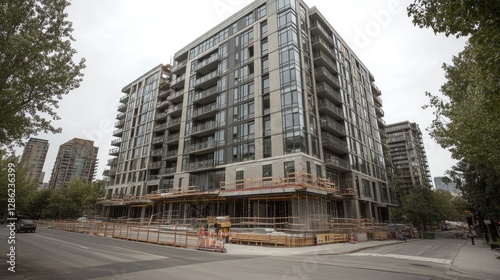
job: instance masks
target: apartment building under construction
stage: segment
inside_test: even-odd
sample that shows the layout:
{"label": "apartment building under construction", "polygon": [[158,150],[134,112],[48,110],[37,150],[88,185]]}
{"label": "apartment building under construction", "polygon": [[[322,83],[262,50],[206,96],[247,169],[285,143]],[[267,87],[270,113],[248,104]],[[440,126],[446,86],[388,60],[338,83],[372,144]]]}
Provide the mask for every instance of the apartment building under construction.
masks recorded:
{"label": "apartment building under construction", "polygon": [[374,83],[374,77],[318,10],[299,0],[256,0],[176,53],[172,65],[159,65],[123,88],[116,122],[109,166],[104,175],[109,178],[106,197],[100,200],[102,215],[108,217],[148,218],[153,216],[169,221],[215,216],[229,216],[239,218],[254,218],[255,225],[272,224],[281,228],[303,230],[324,228],[332,218],[365,218],[384,222],[390,218],[388,207],[394,206],[394,190],[387,184],[381,137],[385,137],[381,93]]}

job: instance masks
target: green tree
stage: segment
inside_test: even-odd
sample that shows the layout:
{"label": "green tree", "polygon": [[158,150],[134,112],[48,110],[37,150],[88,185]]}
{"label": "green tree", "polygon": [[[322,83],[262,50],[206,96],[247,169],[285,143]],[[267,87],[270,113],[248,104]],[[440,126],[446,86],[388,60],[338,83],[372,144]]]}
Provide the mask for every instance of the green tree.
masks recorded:
{"label": "green tree", "polygon": [[20,144],[23,138],[39,132],[60,132],[61,129],[53,126],[50,121],[60,119],[55,111],[61,98],[79,86],[83,76],[82,71],[85,66],[83,58],[78,64],[72,60],[76,52],[70,44],[74,40],[72,36],[72,23],[67,20],[66,8],[70,3],[65,0],[1,0],[0,5],[0,144],[12,147],[15,143]]}
{"label": "green tree", "polygon": [[412,222],[416,227],[421,228],[425,231],[427,230],[427,226],[438,220],[438,218],[434,198],[431,190],[427,188],[423,187],[415,187],[410,190],[408,194],[402,198],[401,214],[408,222]]}
{"label": "green tree", "polygon": [[456,181],[461,185],[464,198],[476,208],[481,208],[493,219],[499,219],[500,211],[498,206],[500,170],[500,141],[500,88],[500,33],[497,28],[500,24],[500,1],[492,0],[477,1],[471,0],[416,0],[408,8],[408,14],[413,17],[413,23],[421,27],[430,27],[437,33],[442,33],[446,35],[467,36],[468,40],[465,49],[452,59],[452,65],[443,65],[447,81],[440,90],[444,98],[428,93],[431,102],[423,108],[434,108],[435,118],[429,128],[430,134],[443,148],[449,149],[454,159],[461,160],[458,169],[466,183]]}
{"label": "green tree", "polygon": [[83,215],[85,213],[91,213],[94,209],[96,205],[97,199],[103,195],[102,183],[101,181],[93,182],[89,184],[84,183],[80,180],[74,179],[70,183],[59,189],[54,190],[48,200],[48,204],[42,214],[42,217],[47,218],[65,219],[70,218],[76,218]]}
{"label": "green tree", "polygon": [[[12,208],[9,204],[13,201],[15,205],[14,210],[15,215],[29,215],[29,208],[30,198],[32,194],[36,189],[37,183],[28,180],[28,173],[26,169],[22,168],[19,162],[19,158],[13,155],[9,155],[7,152],[0,149],[0,219],[5,219],[8,214],[7,209]],[[11,202],[8,201],[10,197]]]}

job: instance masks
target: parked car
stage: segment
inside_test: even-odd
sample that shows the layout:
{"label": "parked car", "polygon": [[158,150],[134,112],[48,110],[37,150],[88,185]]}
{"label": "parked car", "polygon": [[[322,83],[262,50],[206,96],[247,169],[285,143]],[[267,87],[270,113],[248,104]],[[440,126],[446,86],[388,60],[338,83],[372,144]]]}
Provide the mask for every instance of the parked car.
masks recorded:
{"label": "parked car", "polygon": [[87,217],[81,217],[77,219],[77,222],[81,222],[84,223],[89,222]]}
{"label": "parked car", "polygon": [[22,231],[27,232],[35,232],[36,230],[36,223],[34,220],[26,219],[20,219],[22,220],[18,220],[16,224],[16,232],[18,232],[18,233]]}

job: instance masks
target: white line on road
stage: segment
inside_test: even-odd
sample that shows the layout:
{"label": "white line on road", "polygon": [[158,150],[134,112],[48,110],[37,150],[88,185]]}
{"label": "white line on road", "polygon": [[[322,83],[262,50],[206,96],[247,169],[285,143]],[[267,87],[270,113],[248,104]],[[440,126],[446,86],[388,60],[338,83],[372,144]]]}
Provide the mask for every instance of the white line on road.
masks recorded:
{"label": "white line on road", "polygon": [[452,262],[451,260],[445,259],[433,258],[425,257],[413,256],[394,254],[386,254],[366,253],[351,253],[353,254],[348,254],[348,256],[366,256],[385,257],[401,259],[412,260],[427,262],[430,262],[442,264],[451,264]]}

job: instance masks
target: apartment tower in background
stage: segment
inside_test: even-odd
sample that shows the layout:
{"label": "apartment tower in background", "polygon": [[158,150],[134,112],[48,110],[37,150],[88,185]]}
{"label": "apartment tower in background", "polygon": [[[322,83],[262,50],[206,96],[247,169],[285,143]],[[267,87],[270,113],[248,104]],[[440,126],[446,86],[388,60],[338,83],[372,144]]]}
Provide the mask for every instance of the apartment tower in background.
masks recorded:
{"label": "apartment tower in background", "polygon": [[110,179],[107,189],[107,200],[102,203],[105,216],[145,217],[160,214],[165,219],[183,219],[223,215],[242,217],[278,218],[301,229],[321,229],[331,217],[366,218],[383,221],[390,219],[388,207],[395,204],[394,191],[387,183],[381,136],[384,127],[381,92],[374,84],[374,77],[318,10],[299,0],[256,0],[174,54],[173,66],[160,65],[128,85],[124,89],[114,134],[117,138],[111,144],[117,147],[110,151],[109,169],[105,173]]}
{"label": "apartment tower in background", "polygon": [[385,130],[388,136],[388,143],[390,150],[390,155],[394,169],[395,175],[406,190],[413,187],[420,186],[430,188],[432,187],[432,180],[421,132],[418,124],[405,121],[386,125],[386,130]]}
{"label": "apartment tower in background", "polygon": [[28,179],[32,181],[35,180],[39,182],[39,183],[43,183],[45,173],[43,172],[43,168],[48,150],[49,146],[48,140],[35,138],[30,138],[25,146],[20,160],[22,167],[28,169]]}
{"label": "apartment tower in background", "polygon": [[49,188],[60,188],[62,187],[73,179],[79,179],[87,184],[94,180],[98,162],[97,157],[98,151],[98,147],[94,147],[94,142],[90,140],[75,138],[61,145],[60,145],[56,160],[53,168],[51,178],[49,184]]}

